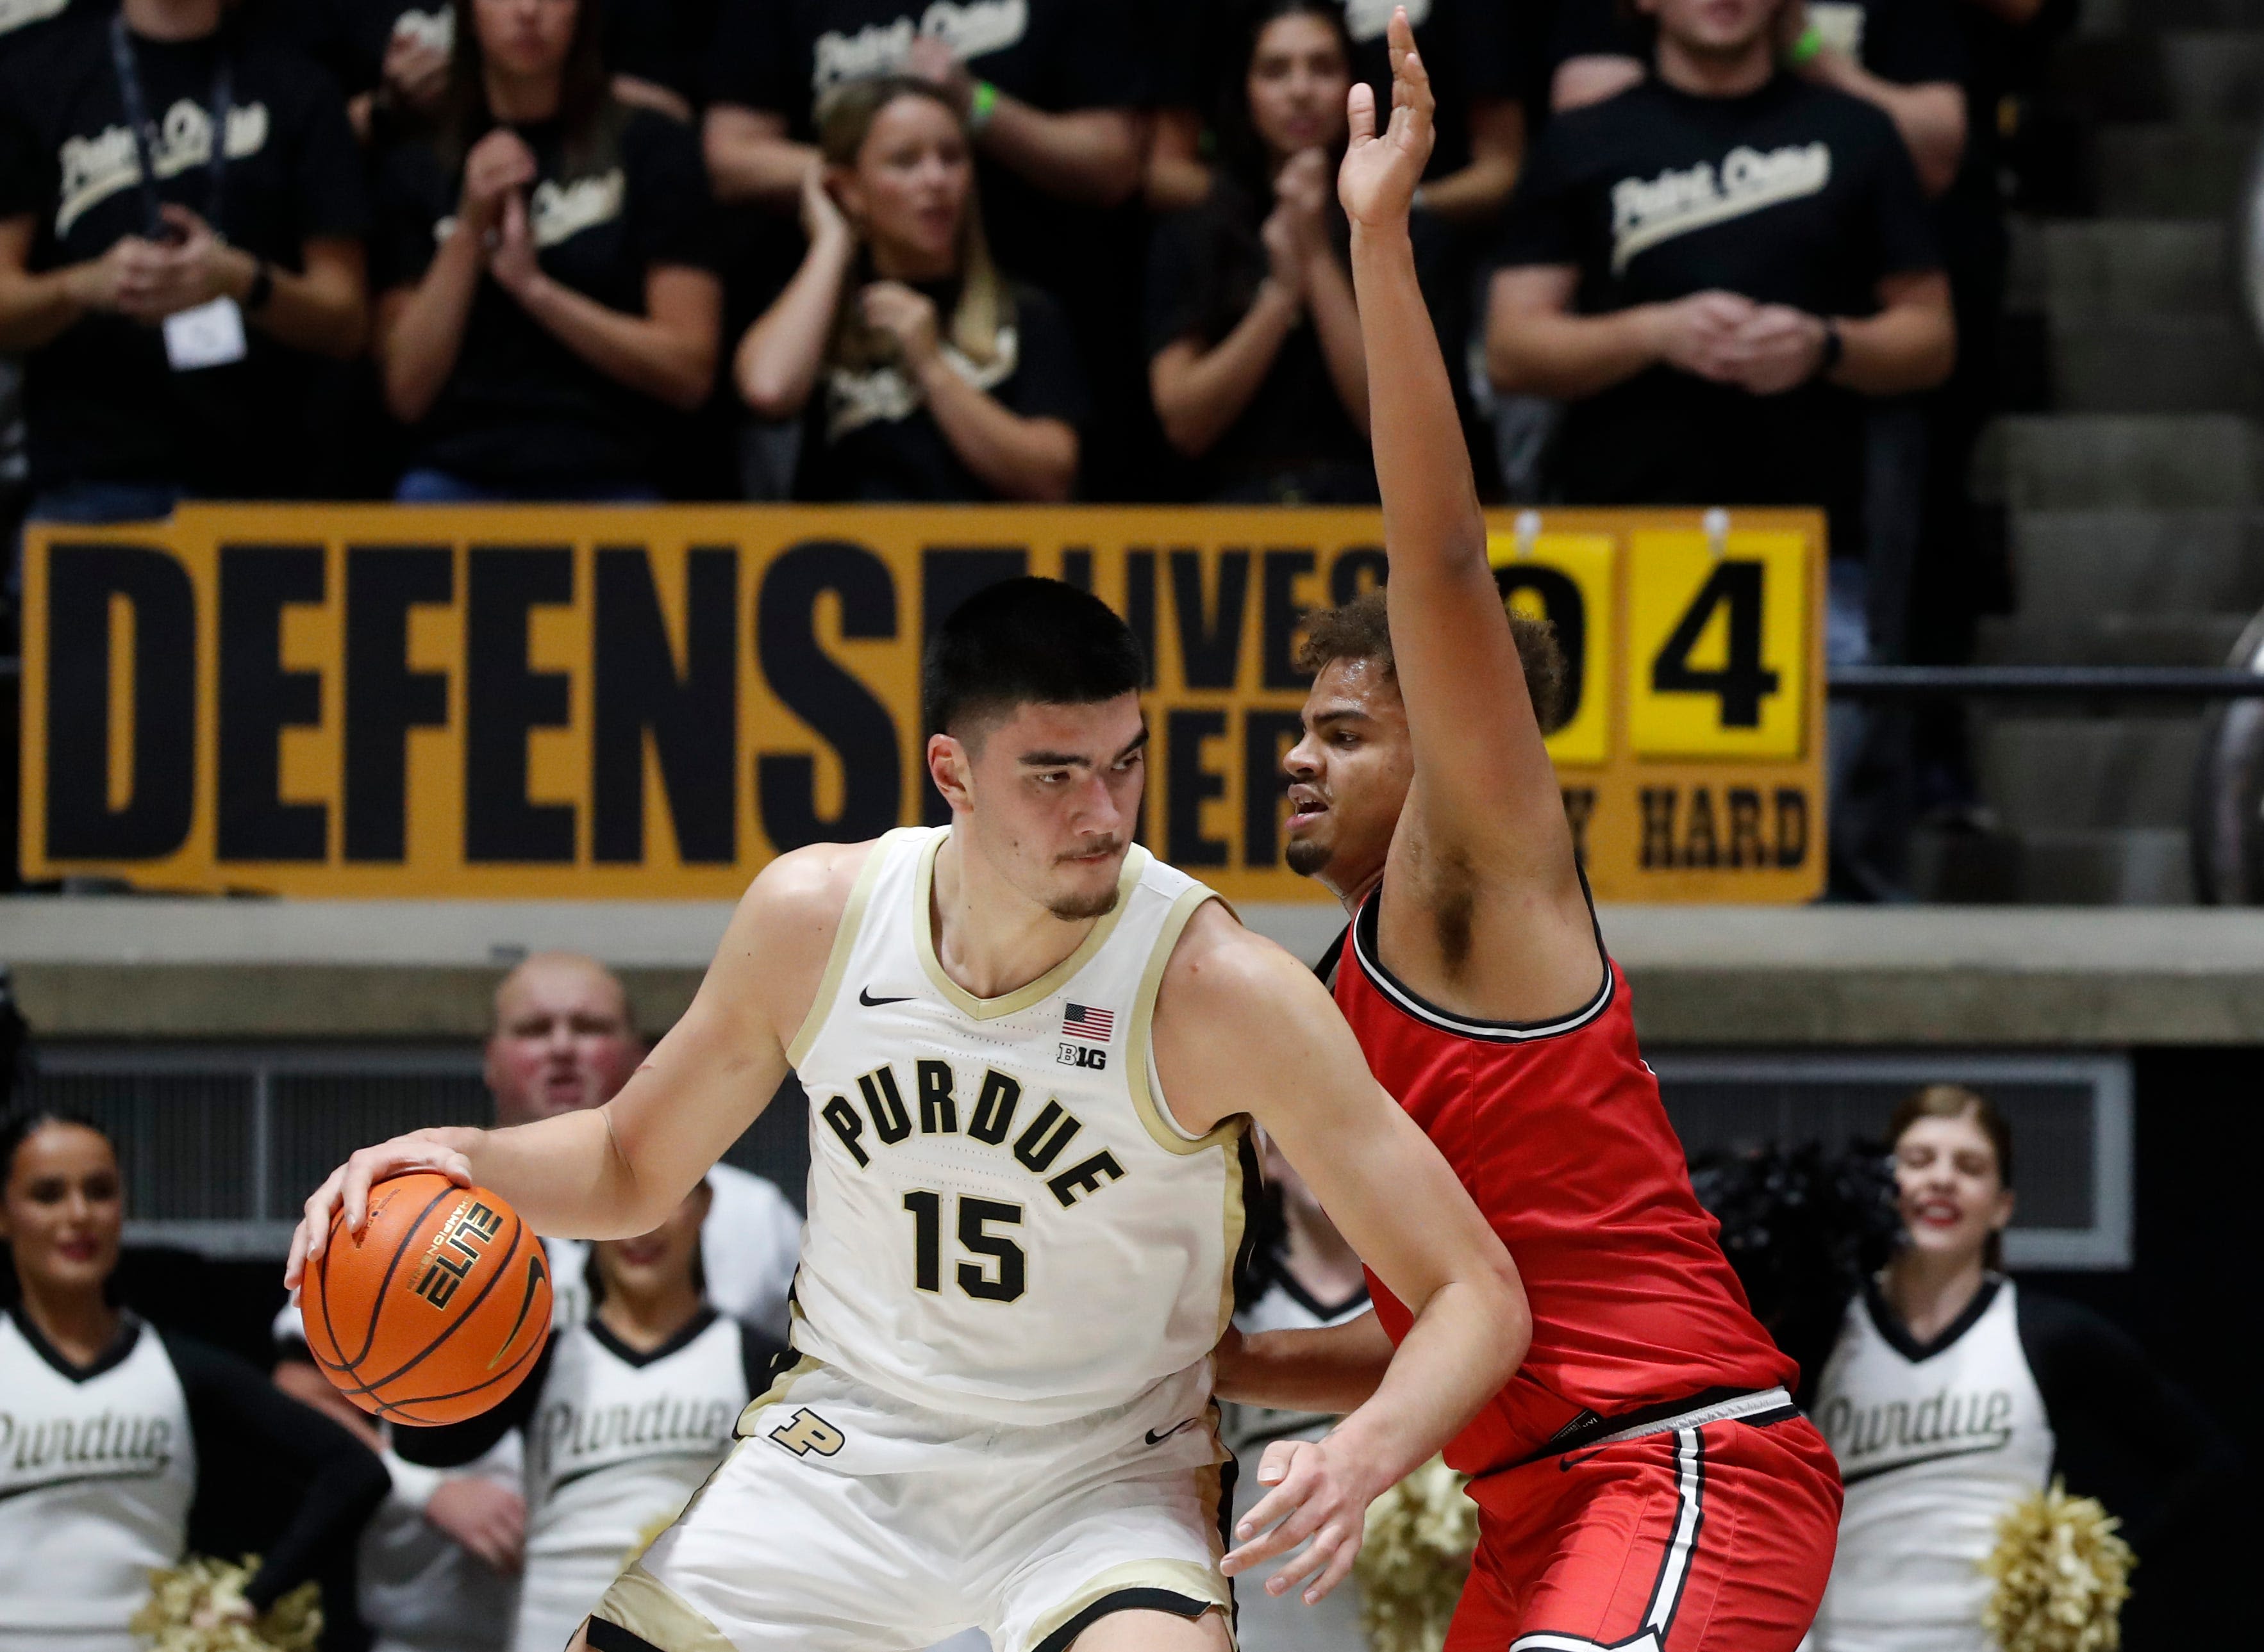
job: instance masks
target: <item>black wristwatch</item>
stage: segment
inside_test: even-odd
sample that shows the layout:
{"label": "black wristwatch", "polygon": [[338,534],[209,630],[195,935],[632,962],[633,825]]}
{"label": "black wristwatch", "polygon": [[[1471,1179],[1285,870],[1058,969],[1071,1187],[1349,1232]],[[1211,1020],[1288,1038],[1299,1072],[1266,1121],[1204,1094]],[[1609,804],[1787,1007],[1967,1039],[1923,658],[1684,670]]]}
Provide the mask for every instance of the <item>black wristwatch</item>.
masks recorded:
{"label": "black wristwatch", "polygon": [[1844,352],[1844,338],[1836,321],[1827,317],[1823,319],[1825,336],[1817,365],[1810,377],[1815,380],[1825,380],[1842,359]]}
{"label": "black wristwatch", "polygon": [[274,293],[274,280],[272,265],[264,259],[256,260],[255,275],[243,301],[243,308],[246,314],[258,313],[269,301]]}

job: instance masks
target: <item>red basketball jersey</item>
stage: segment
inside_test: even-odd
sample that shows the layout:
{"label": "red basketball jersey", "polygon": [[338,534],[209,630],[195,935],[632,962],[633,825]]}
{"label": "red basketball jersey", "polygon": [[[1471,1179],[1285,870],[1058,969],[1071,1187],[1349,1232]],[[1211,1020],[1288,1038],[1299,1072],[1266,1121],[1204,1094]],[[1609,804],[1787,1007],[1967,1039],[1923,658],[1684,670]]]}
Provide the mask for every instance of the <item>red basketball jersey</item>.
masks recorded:
{"label": "red basketball jersey", "polygon": [[[1526,1025],[1477,1021],[1439,1009],[1395,979],[1377,957],[1379,895],[1364,903],[1343,946],[1333,991],[1375,1075],[1438,1146],[1511,1254],[1523,1279],[1534,1322],[1532,1347],[1518,1372],[1446,1450],[1447,1462],[1463,1473],[1479,1474],[1529,1458],[1585,1413],[1607,1417],[1717,1389],[1763,1389],[1793,1381],[1797,1371],[1758,1323],[1717,1241],[1718,1225],[1697,1201],[1652,1072],[1640,1057],[1625,980],[1607,956],[1605,979],[1593,1002],[1560,1022]],[[1370,1276],[1379,1321],[1397,1344],[1412,1322],[1409,1311]]]}

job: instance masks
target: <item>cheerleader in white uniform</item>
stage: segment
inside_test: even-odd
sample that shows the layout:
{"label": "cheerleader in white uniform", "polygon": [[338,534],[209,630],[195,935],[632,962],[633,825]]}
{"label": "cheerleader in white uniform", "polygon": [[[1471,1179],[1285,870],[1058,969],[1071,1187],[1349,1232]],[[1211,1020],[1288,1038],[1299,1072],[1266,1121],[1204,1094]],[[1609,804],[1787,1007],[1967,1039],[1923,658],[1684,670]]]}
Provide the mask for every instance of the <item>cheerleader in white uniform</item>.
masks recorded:
{"label": "cheerleader in white uniform", "polygon": [[2001,1272],[2001,1236],[2013,1214],[2011,1134],[1985,1098],[1959,1086],[1931,1085],[1905,1100],[1889,1126],[1905,1243],[1850,1308],[1819,1382],[1814,1412],[1840,1464],[1846,1491],[1837,1556],[1810,1643],[1817,1652],[1993,1652],[1981,1618],[1993,1584],[1980,1566],[1996,1546],[1998,1520],[2017,1502],[2061,1474],[2076,1495],[2095,1495],[2113,1463],[2149,1463],[2164,1481],[2151,1528],[2159,1531],[2188,1509],[2226,1459],[2221,1436],[2193,1403],[2161,1378],[2130,1337],[2085,1308],[2020,1289]]}
{"label": "cheerleader in white uniform", "polygon": [[512,1652],[558,1652],[633,1556],[676,1517],[729,1449],[741,1409],[768,1385],[766,1373],[780,1345],[707,1304],[702,1293],[700,1236],[713,1194],[703,1182],[664,1227],[636,1239],[594,1243],[587,1279],[592,1305],[586,1322],[558,1331],[529,1378],[496,1410],[451,1428],[395,1430],[394,1450],[407,1461],[444,1468],[481,1458],[512,1430],[523,1436],[527,1530]]}
{"label": "cheerleader in white uniform", "polygon": [[202,1476],[242,1472],[242,1465],[277,1463],[294,1469],[306,1490],[244,1592],[249,1612],[261,1612],[350,1546],[388,1483],[379,1460],[337,1424],[278,1393],[261,1373],[232,1355],[149,1325],[108,1301],[105,1288],[118,1263],[124,1214],[120,1170],[112,1141],[93,1124],[51,1113],[19,1118],[0,1131],[0,1235],[10,1250],[18,1299],[0,1320],[0,1652],[139,1652],[128,1621],[149,1597],[150,1570],[178,1564],[189,1548]]}

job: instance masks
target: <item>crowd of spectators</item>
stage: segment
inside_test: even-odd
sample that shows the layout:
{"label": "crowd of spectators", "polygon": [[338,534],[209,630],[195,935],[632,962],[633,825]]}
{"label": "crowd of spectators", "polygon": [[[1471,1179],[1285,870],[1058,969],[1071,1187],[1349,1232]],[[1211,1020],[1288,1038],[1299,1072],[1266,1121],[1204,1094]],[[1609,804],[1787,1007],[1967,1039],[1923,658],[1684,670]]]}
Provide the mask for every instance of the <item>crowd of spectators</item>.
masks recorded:
{"label": "crowd of spectators", "polygon": [[[13,0],[0,8],[0,351],[20,359],[31,515],[76,521],[144,516],[185,496],[391,496],[408,501],[665,499],[1359,501],[1370,497],[1361,362],[1333,177],[1353,80],[1387,85],[1383,0]],[[1864,611],[1863,565],[1894,574],[1841,652],[1900,645],[1912,526],[1956,502],[1964,453],[1989,402],[1987,348],[2003,264],[1992,149],[2013,37],[2049,0],[1411,0],[1409,11],[1439,99],[1439,141],[1417,205],[1419,262],[1489,488],[1529,500],[1822,504],[1832,512],[1843,620]]]}

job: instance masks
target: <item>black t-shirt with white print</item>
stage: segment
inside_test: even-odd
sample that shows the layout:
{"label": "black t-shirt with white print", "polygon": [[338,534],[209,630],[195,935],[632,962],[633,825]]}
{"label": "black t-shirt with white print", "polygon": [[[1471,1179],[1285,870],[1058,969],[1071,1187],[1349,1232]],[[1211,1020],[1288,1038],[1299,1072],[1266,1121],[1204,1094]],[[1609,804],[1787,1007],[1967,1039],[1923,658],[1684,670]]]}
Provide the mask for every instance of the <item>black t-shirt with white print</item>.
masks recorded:
{"label": "black t-shirt with white print", "polygon": [[[683,428],[673,409],[601,373],[539,322],[492,279],[483,276],[453,371],[432,407],[412,429],[412,461],[482,485],[541,495],[606,484],[655,485],[663,446]],[[584,140],[570,145],[556,121],[519,127],[538,161],[528,204],[541,268],[551,279],[619,312],[645,314],[647,273],[657,265],[713,268],[712,213],[696,137],[684,124],[649,111],[609,104]],[[401,144],[381,163],[373,285],[378,291],[418,284],[454,221],[461,191],[461,162],[437,141]]]}
{"label": "black t-shirt with white print", "polygon": [[[1882,277],[1937,269],[1940,260],[1908,155],[1887,116],[1856,98],[1781,74],[1752,95],[1700,98],[1651,80],[1603,103],[1559,116],[1536,146],[1506,226],[1498,263],[1576,268],[1578,313],[1601,314],[1718,289],[1825,316],[1874,314]],[[1767,398],[1660,365],[1570,408],[1559,438],[1556,482],[1567,502],[1590,504],[1822,504],[1832,511],[1835,554],[1857,552],[1862,467],[1861,399],[1821,381]]]}
{"label": "black t-shirt with white print", "polygon": [[[411,31],[439,45],[452,40],[454,24],[450,0],[269,0],[273,20],[330,72],[350,96],[372,91],[381,84],[386,52],[396,30]],[[618,0],[606,9],[600,47],[606,69],[653,81],[689,98],[697,83],[692,65],[694,45],[681,11],[687,0]]]}
{"label": "black t-shirt with white print", "polygon": [[[1316,330],[1308,315],[1287,337],[1247,405],[1194,467],[1200,497],[1215,503],[1373,504],[1377,495],[1369,443],[1345,411]],[[1159,221],[1151,241],[1146,286],[1147,348],[1150,359],[1175,342],[1191,338],[1206,351],[1217,345],[1240,324],[1254,303],[1269,265],[1259,233],[1266,211],[1246,185],[1222,170],[1203,204]],[[1332,237],[1341,255],[1349,234],[1333,199],[1328,215]]]}
{"label": "black t-shirt with white print", "polygon": [[[824,367],[806,415],[802,467],[795,490],[799,497],[824,502],[904,503],[984,502],[997,496],[954,453],[914,381],[891,364],[863,371]],[[1051,418],[1080,428],[1090,418],[1091,408],[1074,345],[1059,310],[1044,293],[1012,284],[1012,328],[1002,326],[998,357],[988,364],[963,364],[965,376],[1008,409],[1024,417]],[[918,285],[934,305],[946,336],[961,294],[957,282]]]}
{"label": "black t-shirt with white print", "polygon": [[[814,141],[814,110],[820,96],[843,81],[903,71],[918,37],[934,34],[953,46],[973,76],[1046,112],[1140,106],[1150,93],[1128,0],[724,0],[707,76],[709,98],[782,116],[796,141]],[[1070,293],[1100,274],[1089,266],[1101,213],[1050,197],[1003,166],[984,161],[977,166],[985,225],[999,266],[1049,290]]]}
{"label": "black t-shirt with white print", "polygon": [[[248,356],[239,363],[177,373],[169,366],[161,330],[112,315],[84,316],[25,360],[24,395],[34,486],[93,480],[175,484],[202,495],[288,494],[302,468],[294,446],[308,360],[247,322]],[[308,240],[362,237],[367,218],[360,160],[336,86],[312,62],[263,31],[225,28],[219,34],[186,41],[131,40],[146,105],[158,130],[155,157],[160,198],[211,217],[211,102],[222,53],[232,65],[225,190],[216,227],[233,244],[287,269],[298,269]],[[0,217],[32,216],[37,222],[28,264],[35,273],[98,258],[121,237],[145,230],[137,150],[127,122],[108,33],[113,9],[82,3],[54,24],[12,40],[0,57]]]}

